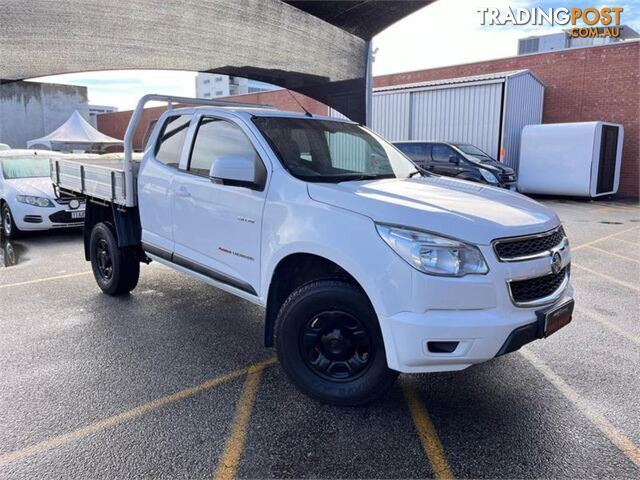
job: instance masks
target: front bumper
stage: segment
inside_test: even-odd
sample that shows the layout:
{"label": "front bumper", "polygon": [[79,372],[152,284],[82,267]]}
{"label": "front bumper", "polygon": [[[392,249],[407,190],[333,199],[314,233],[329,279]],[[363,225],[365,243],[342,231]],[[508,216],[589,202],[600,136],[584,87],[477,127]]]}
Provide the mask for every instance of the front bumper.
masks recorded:
{"label": "front bumper", "polygon": [[[393,342],[393,349],[388,349],[387,357],[389,368],[407,373],[431,372],[460,370],[475,364],[484,362],[508,351],[501,351],[514,331],[519,328],[536,323],[537,332],[537,309],[498,308],[475,310],[433,310],[422,313],[403,312],[380,320]],[[441,342],[457,342],[455,349],[450,352],[433,351],[430,345],[436,345]],[[561,298],[546,308],[561,304],[573,298],[573,288],[569,285],[565,290]],[[507,348],[511,351],[517,349],[514,344]],[[536,340],[537,336],[529,341]]]}
{"label": "front bumper", "polygon": [[74,212],[84,212],[85,206],[82,204],[80,208],[73,210],[67,206],[57,205],[54,207],[35,207],[31,205],[16,202],[10,206],[14,222],[20,231],[40,231],[61,228],[70,228],[83,226],[84,222],[84,218],[75,219],[71,217]]}
{"label": "front bumper", "polygon": [[[536,312],[566,302],[573,297],[573,290],[569,281],[563,283],[555,293],[540,303],[532,302],[525,306],[516,304],[511,297],[510,282],[548,275],[551,263],[548,256],[524,262],[499,262],[490,246],[479,246],[491,270],[485,275],[470,275],[460,278],[437,277],[426,275],[416,270],[412,271],[412,289],[405,307],[387,315],[378,314],[387,353],[387,361],[390,368],[402,372],[411,373],[459,370],[495,357],[515,329],[538,321]],[[570,249],[561,250],[562,268],[570,266]],[[454,350],[446,351],[454,345]]]}

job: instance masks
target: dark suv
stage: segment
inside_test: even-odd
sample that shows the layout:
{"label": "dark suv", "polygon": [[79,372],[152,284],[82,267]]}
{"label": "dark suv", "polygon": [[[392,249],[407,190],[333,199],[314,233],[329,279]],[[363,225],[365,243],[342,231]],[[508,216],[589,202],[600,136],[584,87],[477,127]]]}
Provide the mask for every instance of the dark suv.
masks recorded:
{"label": "dark suv", "polygon": [[517,182],[516,175],[513,169],[508,167],[492,158],[487,154],[471,144],[463,143],[409,141],[405,142],[397,142],[393,144],[419,166],[434,173],[498,186],[515,190]]}

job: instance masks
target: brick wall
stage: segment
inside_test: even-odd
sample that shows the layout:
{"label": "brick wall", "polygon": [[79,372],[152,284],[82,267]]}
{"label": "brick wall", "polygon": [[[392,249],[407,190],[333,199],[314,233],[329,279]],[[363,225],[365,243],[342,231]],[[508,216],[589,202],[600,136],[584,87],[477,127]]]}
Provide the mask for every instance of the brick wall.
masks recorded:
{"label": "brick wall", "polygon": [[[133,112],[129,111],[114,112],[97,115],[97,129],[101,132],[115,138],[124,139],[126,130]],[[152,121],[156,120],[166,109],[166,106],[149,108],[145,109],[142,115],[134,135],[134,139],[133,143],[136,150],[141,150],[145,134]]]}
{"label": "brick wall", "polygon": [[[301,94],[283,89],[229,97],[224,99],[238,102],[255,103],[265,105],[271,105],[281,110],[303,112],[293,96],[309,111],[314,114],[327,115],[327,107],[323,104]],[[97,115],[97,127],[99,131],[116,138],[123,138],[133,111],[123,111]],[[145,135],[151,123],[155,120],[166,110],[166,106],[145,108],[134,136],[134,148],[138,150],[142,149]]]}
{"label": "brick wall", "polygon": [[619,197],[639,197],[640,129],[640,41],[603,46],[576,49],[514,57],[426,70],[387,75],[374,78],[374,87],[378,87],[522,69],[529,69],[545,83],[543,123],[575,122],[601,120],[623,124],[625,131]]}
{"label": "brick wall", "polygon": [[328,110],[327,106],[302,94],[282,89],[278,90],[235,96],[226,98],[227,100],[271,105],[280,110],[299,112],[303,113],[303,111],[294,99],[292,95],[312,114],[323,115],[327,115]]}

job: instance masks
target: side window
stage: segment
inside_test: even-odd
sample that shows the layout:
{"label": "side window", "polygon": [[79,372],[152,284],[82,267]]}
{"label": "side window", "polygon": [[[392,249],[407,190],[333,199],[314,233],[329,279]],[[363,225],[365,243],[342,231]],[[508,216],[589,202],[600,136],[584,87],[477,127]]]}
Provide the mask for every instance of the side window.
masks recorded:
{"label": "side window", "polygon": [[183,147],[191,119],[191,115],[181,115],[179,116],[172,116],[167,118],[163,126],[156,148],[155,156],[157,160],[166,165],[176,168],[178,168]]}
{"label": "side window", "polygon": [[215,161],[223,157],[246,156],[253,156],[256,160],[256,171],[264,170],[264,167],[252,143],[239,126],[228,121],[209,117],[205,117],[201,121],[195,139],[188,168],[189,173],[208,177],[212,166]]}
{"label": "side window", "polygon": [[419,163],[423,163],[430,160],[430,155],[431,145],[426,143],[405,143],[403,144],[398,144],[397,147],[411,159],[415,162]]}
{"label": "side window", "polygon": [[432,148],[432,157],[434,161],[439,162],[449,162],[449,157],[456,154],[449,146],[442,144],[434,144]]}
{"label": "side window", "polygon": [[426,143],[422,144],[418,144],[418,148],[419,152],[417,153],[418,157],[418,160],[422,162],[427,162],[431,160],[431,156],[432,146],[433,145]]}

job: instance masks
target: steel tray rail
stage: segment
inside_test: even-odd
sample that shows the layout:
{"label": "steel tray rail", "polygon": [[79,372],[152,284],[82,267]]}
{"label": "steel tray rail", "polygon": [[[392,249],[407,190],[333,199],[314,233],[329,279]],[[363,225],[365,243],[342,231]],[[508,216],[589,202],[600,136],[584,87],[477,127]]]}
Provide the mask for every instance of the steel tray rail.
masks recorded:
{"label": "steel tray rail", "polygon": [[88,197],[111,202],[118,205],[126,205],[127,199],[125,176],[124,170],[96,164],[87,160],[63,159],[51,159],[51,179],[58,189]]}

